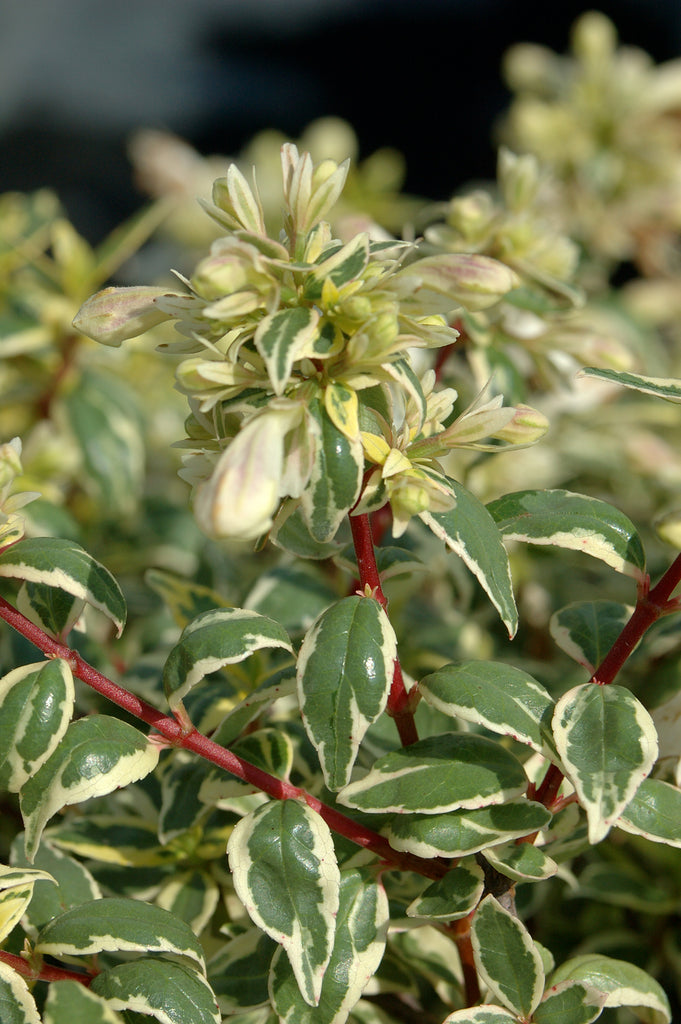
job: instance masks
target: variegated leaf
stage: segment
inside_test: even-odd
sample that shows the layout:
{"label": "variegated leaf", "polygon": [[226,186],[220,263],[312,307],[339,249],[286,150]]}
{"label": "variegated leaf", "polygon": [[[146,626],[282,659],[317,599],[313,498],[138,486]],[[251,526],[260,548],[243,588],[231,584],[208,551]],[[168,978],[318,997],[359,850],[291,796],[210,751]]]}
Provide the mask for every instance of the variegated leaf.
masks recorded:
{"label": "variegated leaf", "polygon": [[292,800],[264,804],[235,825],[228,844],[228,855],[236,892],[255,924],[284,947],[305,1002],[312,1007],[318,1005],[324,976],[332,953],[336,916],[338,911],[340,876],[330,831],[326,823],[305,804]]}
{"label": "variegated leaf", "polygon": [[52,845],[81,857],[94,859],[105,863],[128,867],[155,867],[176,863],[177,855],[172,848],[162,846],[158,839],[156,821],[134,816],[91,815],[65,821],[49,829],[49,840]]}
{"label": "variegated leaf", "polygon": [[[58,849],[43,838],[34,860],[35,866],[57,882],[56,886],[52,881],[38,880],[33,887],[33,894],[25,915],[25,926],[37,933],[46,923],[72,907],[101,897],[100,887],[88,869],[78,861]],[[11,851],[12,863],[16,866],[27,867],[29,863],[24,853],[22,837],[17,837]]]}
{"label": "variegated leaf", "polygon": [[124,1024],[122,1017],[112,1009],[105,999],[97,995],[78,981],[65,980],[51,983],[49,987],[43,1015],[43,1024]]}
{"label": "variegated leaf", "polygon": [[493,732],[508,736],[531,747],[538,752],[546,752],[546,737],[550,737],[550,720],[554,705],[549,693],[532,676],[520,669],[499,662],[467,661],[444,666],[420,681],[419,690],[426,701],[445,714],[484,726]]}
{"label": "variegated leaf", "polygon": [[37,583],[25,582],[18,592],[16,606],[19,611],[51,636],[63,642],[80,617],[85,606],[85,601],[62,590]]}
{"label": "variegated leaf", "polygon": [[205,965],[202,947],[189,926],[167,910],[139,900],[111,896],[74,907],[45,925],[38,936],[35,947],[38,952],[56,957],[90,955],[102,952],[130,951],[169,954],[188,959],[202,969]]}
{"label": "variegated leaf", "polygon": [[315,301],[321,299],[324,282],[327,278],[338,288],[355,279],[363,272],[367,265],[369,257],[369,245],[368,234],[360,233],[344,246],[338,246],[329,254],[328,250],[323,254],[322,258],[306,277],[304,289],[304,297]]}
{"label": "variegated leaf", "polygon": [[478,580],[496,609],[510,636],[514,637],[518,623],[518,614],[514,597],[508,555],[501,539],[501,533],[490,512],[475,496],[456,480],[447,479],[456,499],[456,507],[449,511],[441,513],[422,513],[420,517],[433,533],[461,558]]}
{"label": "variegated leaf", "polygon": [[128,723],[103,715],[95,715],[72,722],[56,749],[38,771],[25,784],[20,795],[20,804],[26,830],[25,839],[26,856],[31,860],[37,848],[46,822],[60,809],[96,796],[105,795],[120,787],[143,778],[156,767],[160,749],[149,742],[148,738]]}
{"label": "variegated leaf", "polygon": [[220,899],[220,890],[213,876],[204,870],[196,868],[181,872],[175,872],[162,886],[156,898],[156,904],[188,924],[194,934],[199,935],[211,920]]}
{"label": "variegated leaf", "polygon": [[71,668],[63,658],[21,666],[0,679],[0,787],[17,793],[48,759],[65,733],[73,713],[75,694]]}
{"label": "variegated leaf", "polygon": [[103,997],[114,1010],[129,1010],[151,1017],[164,1024],[220,1024],[221,1016],[212,990],[202,975],[180,964],[168,960],[142,958],[129,963],[120,964],[97,975],[91,983],[91,991]]}
{"label": "variegated leaf", "polygon": [[4,941],[22,917],[33,896],[34,887],[37,881],[46,881],[53,886],[57,884],[56,880],[48,873],[42,870],[0,865],[0,944]]}
{"label": "variegated leaf", "polygon": [[318,753],[327,787],[337,790],[348,784],[360,744],[368,728],[384,710],[391,685],[397,646],[395,634],[384,611],[376,600],[353,595],[337,602],[319,616],[306,635],[300,650],[297,666],[298,695],[305,728]]}
{"label": "variegated leaf", "polygon": [[590,1024],[601,1015],[603,1007],[603,996],[589,986],[577,981],[569,980],[552,986],[547,990],[532,1019],[535,1024]]}
{"label": "variegated leaf", "polygon": [[617,371],[592,367],[588,367],[581,370],[578,376],[590,377],[617,384],[647,394],[659,397],[675,403],[681,403],[681,381],[677,378],[662,378],[636,374],[626,371]]}
{"label": "variegated leaf", "polygon": [[342,520],[355,503],[360,491],[364,461],[361,439],[350,440],[329,418],[324,409],[316,399],[310,404],[309,412],[316,422],[319,434],[314,465],[309,483],[301,497],[301,506],[309,531],[315,541],[324,543],[333,539]]}
{"label": "variegated leaf", "polygon": [[484,878],[482,868],[471,858],[451,868],[444,877],[428,886],[407,908],[407,916],[412,917],[421,917],[444,921],[453,920],[468,916],[474,909],[482,897],[484,886]]}
{"label": "variegated leaf", "polygon": [[557,703],[553,719],[553,731],[557,749],[563,763],[565,774],[573,785],[587,814],[590,841],[593,845],[603,839],[620,816],[655,763],[658,751],[657,737],[651,716],[630,691],[617,685],[602,686],[586,683],[571,689]]}
{"label": "variegated leaf", "polygon": [[633,798],[628,804],[616,822],[616,826],[626,832],[643,836],[650,841],[664,844],[672,847],[681,848],[681,789],[662,780],[648,778],[642,782]]}
{"label": "variegated leaf", "polygon": [[163,673],[164,689],[171,709],[175,710],[189,691],[208,674],[224,667],[244,660],[257,650],[271,648],[282,648],[292,652],[290,640],[286,632],[280,624],[255,612],[240,608],[219,608],[201,614],[184,629],[179,641],[169,654]]}
{"label": "variegated leaf", "polygon": [[0,960],[0,1019],[3,1024],[41,1024],[41,1019],[35,1002],[24,979],[17,972]]}
{"label": "variegated leaf", "polygon": [[473,919],[471,938],[476,965],[479,974],[494,996],[505,1006],[519,1016],[529,1019],[539,1003],[543,993],[545,979],[541,955],[524,925],[514,916],[503,908],[491,894],[481,902]]}
{"label": "variegated leaf", "polygon": [[113,517],[132,514],[141,493],[145,470],[145,451],[142,419],[136,395],[126,383],[110,374],[104,375],[87,370],[80,373],[77,386],[64,396],[63,401],[69,426],[79,448],[83,466],[83,478],[99,500],[106,515]]}
{"label": "variegated leaf", "polygon": [[340,901],[336,924],[333,952],[325,974],[318,1005],[312,1008],[303,1000],[290,964],[281,953],[275,955],[271,968],[269,984],[272,1004],[283,1024],[343,1024],[377,969],[384,953],[389,914],[388,901],[382,885],[373,878],[357,870],[342,872],[340,886]]}
{"label": "variegated leaf", "polygon": [[324,389],[324,406],[331,421],[349,440],[354,441],[360,437],[359,416],[359,403],[356,391],[341,383],[332,382]]}
{"label": "variegated leaf", "polygon": [[426,418],[427,412],[427,402],[419,379],[407,359],[399,359],[394,362],[385,364],[384,370],[412,400],[415,408],[418,412],[418,418],[414,424],[415,431],[420,431]]}
{"label": "variegated leaf", "polygon": [[252,928],[226,943],[208,963],[208,976],[223,1014],[231,1015],[235,1013],[268,1004],[269,995],[268,982],[272,957],[280,948],[270,937],[258,929]]}
{"label": "variegated leaf", "polygon": [[573,602],[552,615],[550,622],[550,632],[557,645],[592,674],[600,664],[609,651],[631,615],[633,608],[619,603],[605,600]]}
{"label": "variegated leaf", "polygon": [[60,538],[48,537],[21,540],[0,554],[0,577],[11,577],[59,588],[87,603],[105,614],[113,623],[119,636],[122,632],[126,618],[126,604],[117,582],[105,567],[98,562],[74,541]]}
{"label": "variegated leaf", "polygon": [[146,583],[164,602],[178,627],[182,630],[201,613],[221,607],[230,607],[228,603],[213,589],[160,569],[148,569],[144,577]]}
{"label": "variegated leaf", "polygon": [[459,810],[436,816],[428,815],[398,815],[391,821],[387,832],[390,844],[396,849],[410,852],[423,857],[459,857],[478,852],[503,842],[507,842],[544,829],[551,820],[551,812],[538,802],[523,799],[473,810]]}
{"label": "variegated leaf", "polygon": [[527,778],[520,762],[507,750],[492,740],[470,734],[450,733],[426,738],[378,759],[364,778],[351,783],[340,792],[338,799],[344,805],[375,813],[398,812],[417,812],[435,814],[461,808],[478,808],[507,801],[522,794],[527,786]]}
{"label": "variegated leaf", "polygon": [[515,1014],[511,1015],[508,1011],[501,1007],[493,1004],[479,1006],[457,1011],[447,1016],[441,1024],[517,1024],[518,1019]]}
{"label": "variegated leaf", "polygon": [[660,984],[645,971],[633,964],[595,953],[589,953],[572,958],[560,965],[553,974],[551,981],[556,984],[569,980],[580,982],[604,996],[603,1007],[627,1006],[633,1008],[641,1018],[651,1024],[670,1024],[672,1018],[668,999]]}
{"label": "variegated leaf", "polygon": [[516,881],[539,881],[554,876],[558,869],[557,863],[541,849],[530,843],[517,844],[512,842],[487,848],[484,854],[486,860],[500,873]]}
{"label": "variegated leaf", "polygon": [[286,309],[265,317],[260,323],[255,333],[254,340],[256,348],[264,360],[273,390],[278,395],[282,395],[288,382],[294,362],[301,356],[317,334],[319,319],[319,314],[314,308],[294,307]]}
{"label": "variegated leaf", "polygon": [[490,503],[487,507],[505,538],[541,545],[551,545],[584,552],[606,563],[619,572],[642,582],[645,575],[645,555],[640,537],[633,524],[622,512],[602,500],[575,493],[556,489],[552,490],[529,490],[511,493]]}

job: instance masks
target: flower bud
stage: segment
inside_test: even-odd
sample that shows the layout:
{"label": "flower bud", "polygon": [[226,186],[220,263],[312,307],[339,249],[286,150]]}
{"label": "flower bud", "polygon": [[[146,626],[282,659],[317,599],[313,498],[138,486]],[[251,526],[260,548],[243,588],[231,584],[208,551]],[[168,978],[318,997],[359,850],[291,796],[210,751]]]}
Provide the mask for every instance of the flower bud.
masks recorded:
{"label": "flower bud", "polygon": [[110,287],[101,291],[86,301],[73,320],[73,326],[82,333],[100,343],[116,347],[123,341],[140,335],[155,326],[171,318],[171,315],[161,310],[155,303],[155,299],[168,294],[166,289],[148,286],[135,286],[131,287]]}
{"label": "flower bud", "polygon": [[280,500],[280,485],[284,460],[284,435],[278,416],[263,414],[252,419],[243,427],[221,456],[209,480],[199,485],[194,502],[194,511],[198,524],[204,532],[213,537],[246,540],[256,539],[269,529]]}
{"label": "flower bud", "polygon": [[451,297],[453,307],[458,304],[470,311],[484,310],[497,302],[506,294],[520,284],[520,279],[510,267],[493,258],[477,254],[449,253],[423,259],[408,268],[407,273],[420,281],[420,288]]}
{"label": "flower bud", "polygon": [[495,432],[494,437],[514,445],[525,445],[533,443],[543,436],[549,426],[549,421],[542,413],[531,407],[524,405],[518,405],[514,410],[513,417],[505,427]]}

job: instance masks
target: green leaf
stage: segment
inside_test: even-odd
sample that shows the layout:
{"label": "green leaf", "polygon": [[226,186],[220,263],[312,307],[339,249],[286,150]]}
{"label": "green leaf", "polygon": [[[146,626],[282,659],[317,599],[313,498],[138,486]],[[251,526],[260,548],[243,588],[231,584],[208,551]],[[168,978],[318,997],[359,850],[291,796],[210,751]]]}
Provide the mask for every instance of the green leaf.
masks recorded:
{"label": "green leaf", "polygon": [[335,920],[338,909],[340,877],[330,831],[325,822],[306,805],[294,800],[285,800],[264,804],[235,825],[228,844],[228,855],[236,892],[255,924],[283,946],[286,951],[305,1002],[314,1007],[319,1002],[324,974],[332,954]]}
{"label": "green leaf", "polygon": [[544,988],[544,974],[541,956],[524,925],[501,906],[493,896],[487,896],[480,904],[473,919],[471,938],[476,966],[481,978],[496,998],[508,1008],[520,1016],[528,1019],[539,1004]]}
{"label": "green leaf", "polygon": [[339,544],[335,542],[319,542],[313,538],[308,527],[303,511],[299,504],[295,506],[289,503],[276,519],[269,538],[276,546],[301,558],[319,560],[323,560],[333,557],[339,550]]}
{"label": "green leaf", "polygon": [[38,583],[25,582],[17,594],[17,606],[18,610],[47,633],[56,639],[63,641],[80,617],[85,605],[83,600],[61,590]]}
{"label": "green leaf", "polygon": [[11,577],[55,587],[83,600],[106,615],[114,624],[118,637],[122,632],[126,618],[126,607],[122,592],[116,581],[109,571],[75,542],[60,538],[29,538],[18,542],[0,554],[0,577]]}
{"label": "green leaf", "polygon": [[652,877],[646,869],[631,862],[626,863],[606,862],[589,864],[579,877],[579,895],[591,900],[648,914],[667,914],[673,912],[678,905],[678,897],[667,884],[664,876]]}
{"label": "green leaf", "polygon": [[601,500],[558,489],[552,490],[528,490],[508,494],[490,503],[487,507],[505,538],[541,545],[551,545],[584,552],[606,563],[619,572],[642,582],[645,575],[645,555],[641,540],[632,522],[620,511]]}
{"label": "green leaf", "polygon": [[456,507],[444,513],[422,513],[420,517],[433,533],[461,558],[478,580],[498,612],[511,638],[515,635],[518,623],[518,614],[514,597],[508,555],[501,539],[500,531],[488,509],[458,481],[448,478],[448,483],[456,498]]}
{"label": "green leaf", "polygon": [[592,367],[585,367],[576,376],[590,377],[621,385],[625,387],[662,398],[675,403],[681,403],[681,381],[677,378],[660,378],[636,374],[625,371],[617,371]]}
{"label": "green leaf", "polygon": [[83,801],[95,796],[101,796],[144,777],[156,767],[160,748],[151,744],[146,736],[127,723],[105,715],[94,715],[71,723],[59,745],[42,767],[27,781],[20,794],[20,804],[26,830],[25,841],[26,856],[31,860],[38,846],[45,824],[60,809]]}
{"label": "green leaf", "polygon": [[532,1019],[535,1024],[590,1024],[600,1016],[603,1008],[602,997],[587,985],[571,980],[550,987],[536,1010]]}
{"label": "green leaf", "polygon": [[105,1000],[77,981],[64,980],[50,983],[43,1018],[44,1024],[123,1024],[123,1018],[112,1009]]}
{"label": "green leaf", "polygon": [[622,813],[616,823],[617,827],[628,833],[643,836],[652,842],[663,843],[672,847],[681,848],[681,789],[661,780],[648,778],[642,782],[633,798]]}
{"label": "green leaf", "polygon": [[517,844],[511,843],[491,847],[485,850],[485,859],[500,873],[516,881],[538,881],[554,876],[558,869],[557,863],[541,849],[530,843]]}
{"label": "green leaf", "polygon": [[255,651],[262,649],[279,648],[292,651],[290,640],[282,625],[258,613],[241,608],[219,608],[201,614],[184,629],[179,641],[170,652],[163,671],[164,688],[171,710],[175,710],[181,703],[188,691],[208,674],[229,665],[243,661]]}
{"label": "green leaf", "polygon": [[304,295],[305,299],[317,300],[321,299],[324,280],[328,277],[338,289],[343,285],[357,278],[366,268],[369,258],[369,242],[367,233],[360,233],[344,246],[338,248],[329,255],[323,254],[323,258],[306,277],[304,289]]}
{"label": "green leaf", "polygon": [[603,1007],[629,1006],[650,1024],[670,1024],[672,1019],[668,999],[658,982],[640,968],[632,964],[595,953],[574,957],[560,965],[554,973],[551,980],[555,984],[569,979],[581,982],[605,996]]}
{"label": "green leaf", "polygon": [[422,917],[445,921],[458,919],[467,916],[472,912],[482,897],[484,886],[483,870],[471,859],[450,869],[446,875],[426,888],[407,908],[407,916],[412,917]]}
{"label": "green leaf", "polygon": [[134,899],[111,897],[100,899],[74,907],[45,925],[36,940],[36,949],[41,953],[57,957],[89,955],[101,952],[134,951],[170,954],[189,959],[203,969],[205,963],[202,948],[190,927],[186,923],[160,907]]}
{"label": "green leaf", "polygon": [[196,826],[199,821],[209,813],[209,809],[199,800],[199,793],[202,785],[213,770],[209,762],[185,751],[176,751],[172,760],[166,767],[161,780],[161,803],[157,828],[158,837],[161,843],[167,844]]}
{"label": "green leaf", "polygon": [[295,665],[290,667],[268,678],[258,687],[231,710],[221,721],[212,736],[215,742],[223,746],[230,746],[250,723],[273,704],[276,700],[295,694]]}
{"label": "green leaf", "polygon": [[286,309],[265,317],[260,323],[255,333],[254,340],[256,348],[264,360],[272,387],[276,395],[282,395],[288,382],[295,360],[300,358],[316,335],[318,330],[319,314],[315,309],[298,306]]}
{"label": "green leaf", "polygon": [[4,941],[21,919],[32,898],[35,884],[40,880],[55,887],[57,881],[45,871],[33,869],[27,869],[20,867],[10,867],[0,864],[0,944]]}
{"label": "green leaf", "polygon": [[407,851],[423,857],[458,857],[478,852],[492,846],[540,831],[548,825],[552,817],[551,812],[537,802],[523,799],[474,810],[462,810],[436,816],[428,815],[398,816],[393,819],[388,828],[388,836],[390,843],[395,849]]}
{"label": "green leaf", "polygon": [[301,997],[290,963],[280,954],[275,954],[270,975],[271,1000],[282,1024],[342,1024],[368,984],[372,979],[384,953],[389,915],[388,901],[383,887],[370,876],[358,870],[342,872],[340,887],[340,900],[332,955],[324,977],[318,1006],[310,1007]]}
{"label": "green leaf", "polygon": [[0,788],[17,793],[28,780],[48,760],[66,731],[73,712],[75,697],[73,678],[70,666],[63,658],[21,666],[0,679]]}
{"label": "green leaf", "polygon": [[116,379],[112,374],[101,375],[88,370],[81,373],[77,385],[63,400],[69,425],[80,450],[83,463],[83,477],[86,488],[94,492],[101,503],[103,516],[110,518],[133,513],[143,485],[145,469],[145,453],[143,425],[135,393],[122,381]]}
{"label": "green leaf", "polygon": [[171,878],[164,883],[156,898],[156,904],[187,923],[194,934],[199,935],[209,923],[217,907],[220,897],[220,890],[213,876],[206,871],[196,868],[186,871],[174,872]]}
{"label": "green leaf", "polygon": [[90,858],[107,863],[132,867],[151,867],[176,862],[176,853],[172,848],[164,847],[159,843],[156,822],[130,816],[91,815],[86,817],[68,820],[49,829],[49,840],[53,845],[85,858]]}
{"label": "green leaf", "polygon": [[613,645],[631,615],[633,609],[620,603],[604,600],[574,602],[561,609],[552,616],[550,622],[550,632],[557,645],[578,663],[582,665],[592,674],[601,663]]}
{"label": "green leaf", "polygon": [[196,583],[160,569],[154,568],[146,571],[144,578],[145,582],[154,592],[160,596],[168,608],[177,626],[182,629],[200,614],[221,607],[230,607],[229,603],[223,600],[221,596],[211,588]]}
{"label": "green leaf", "polygon": [[160,959],[139,959],[129,963],[121,964],[96,976],[91,983],[91,991],[105,998],[114,1010],[131,1010],[154,1018],[164,1024],[220,1024],[221,1017],[212,991],[202,975],[171,961]]}
{"label": "green leaf", "polygon": [[312,624],[317,616],[336,599],[337,594],[313,568],[283,565],[276,567],[260,576],[244,602],[246,607],[274,619],[285,627],[289,633],[304,633]]}
{"label": "green leaf", "polygon": [[549,693],[527,672],[502,663],[482,661],[467,661],[444,666],[420,681],[419,690],[428,703],[450,717],[456,717],[483,726],[496,733],[509,736],[541,753],[546,753],[546,734],[550,734],[550,716],[554,705]]}
{"label": "green leaf", "polygon": [[617,685],[602,686],[586,683],[571,689],[557,703],[553,719],[554,738],[567,777],[575,788],[580,802],[587,814],[590,843],[595,844],[603,839],[634,796],[643,779],[649,774],[657,758],[658,748],[656,732],[650,715],[630,691]]}
{"label": "green leaf", "polygon": [[259,929],[251,929],[228,942],[208,963],[208,976],[223,1014],[229,1014],[267,1004],[269,999],[268,982],[272,957],[280,947]]}
{"label": "green leaf", "polygon": [[[49,921],[72,907],[101,897],[100,888],[88,869],[78,861],[64,853],[43,839],[34,859],[35,867],[47,873],[57,881],[56,887],[52,882],[37,880],[34,886],[32,899],[25,915],[28,926],[37,932]],[[18,836],[12,847],[12,862],[19,866],[29,866],[23,851],[23,843]]]}
{"label": "green leaf", "polygon": [[522,794],[527,786],[527,778],[520,762],[499,744],[489,739],[469,734],[451,733],[429,737],[378,759],[365,777],[346,786],[337,798],[344,805],[371,812],[417,812],[433,814],[461,808],[476,808],[504,802]]}
{"label": "green leaf", "polygon": [[517,1024],[517,1016],[509,1014],[507,1010],[492,1004],[485,1005],[456,1011],[446,1017],[442,1024]]}
{"label": "green leaf", "polygon": [[3,1024],[41,1024],[41,1019],[35,1002],[23,978],[15,971],[0,960],[0,1019]]}
{"label": "green leaf", "polygon": [[376,600],[355,595],[341,599],[320,615],[306,635],[300,650],[297,667],[298,697],[306,731],[318,752],[327,787],[334,791],[347,785],[362,740],[368,728],[383,713],[392,682],[397,646],[396,637],[385,612]]}
{"label": "green leaf", "polygon": [[319,435],[313,469],[309,483],[301,498],[301,507],[310,532],[314,540],[323,543],[333,540],[342,520],[355,503],[360,491],[364,461],[361,439],[350,440],[329,418],[319,401],[315,400],[310,404],[309,411],[317,423]]}

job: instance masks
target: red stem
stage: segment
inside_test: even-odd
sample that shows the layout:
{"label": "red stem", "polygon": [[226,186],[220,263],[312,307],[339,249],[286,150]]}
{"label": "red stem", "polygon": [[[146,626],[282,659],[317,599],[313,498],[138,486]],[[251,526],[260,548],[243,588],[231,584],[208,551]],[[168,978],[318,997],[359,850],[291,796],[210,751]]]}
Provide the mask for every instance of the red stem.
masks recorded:
{"label": "red stem", "polygon": [[[383,592],[376,561],[371,524],[368,514],[349,516],[359,575],[360,590],[372,595],[387,611],[387,600]],[[403,746],[408,746],[419,740],[414,718],[415,696],[410,695],[405,686],[399,659],[395,658],[393,676],[386,709],[387,713],[394,719]]]}
{"label": "red stem", "polygon": [[[662,616],[678,608],[677,602],[670,597],[681,580],[681,553],[651,591],[647,582],[640,588],[637,603],[633,613],[601,663],[589,681],[599,686],[611,684],[649,627]],[[541,784],[534,794],[529,789],[528,796],[551,810],[555,809],[559,789],[564,777],[559,768],[553,763],[549,768]],[[520,838],[517,842],[534,842],[536,834]]]}
{"label": "red stem", "polygon": [[46,982],[68,980],[76,981],[86,986],[91,985],[92,975],[43,964],[37,970],[25,958],[0,950],[0,961],[5,963],[21,975],[33,981],[38,980]]}
{"label": "red stem", "polygon": [[480,1001],[481,995],[471,939],[471,928],[475,910],[468,917],[450,922],[446,927],[447,932],[452,936],[456,944],[461,964],[464,981],[464,986],[467,1006],[471,1007]]}
{"label": "red stem", "polygon": [[379,856],[389,868],[406,871],[413,871],[427,878],[440,879],[447,873],[448,865],[443,861],[426,859],[404,852],[395,851],[384,836],[358,823],[300,788],[267,773],[219,745],[193,728],[187,733],[175,718],[169,717],[104,676],[82,658],[79,654],[48,635],[0,596],[0,617],[25,637],[48,656],[62,658],[68,662],[75,676],[118,706],[155,729],[173,746],[188,749],[276,799],[296,799],[305,801],[309,807],[319,814],[331,829]]}

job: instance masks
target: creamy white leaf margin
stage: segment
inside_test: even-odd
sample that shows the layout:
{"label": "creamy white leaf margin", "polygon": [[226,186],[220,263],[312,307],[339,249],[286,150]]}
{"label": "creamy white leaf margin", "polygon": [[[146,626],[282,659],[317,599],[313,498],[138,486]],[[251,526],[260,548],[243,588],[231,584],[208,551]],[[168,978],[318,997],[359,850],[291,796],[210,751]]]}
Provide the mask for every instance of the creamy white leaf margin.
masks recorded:
{"label": "creamy white leaf margin", "polygon": [[[11,792],[19,792],[23,786],[49,758],[65,733],[72,716],[75,702],[75,690],[71,668],[64,659],[54,659],[18,667],[0,679],[0,718],[4,718],[3,739],[4,755],[0,750],[0,769],[5,768],[7,789]],[[23,706],[18,715],[13,715],[13,704],[18,698]],[[35,757],[28,756],[27,744],[36,746]],[[9,737],[8,721],[11,715],[13,736]],[[45,682],[49,683],[49,692],[45,692]],[[52,730],[47,732],[46,725]]]}
{"label": "creamy white leaf margin", "polygon": [[336,917],[339,905],[340,874],[330,830],[321,817],[300,801],[286,800],[263,805],[237,823],[229,840],[227,850],[236,893],[254,923],[286,950],[304,1001],[311,1006],[318,1006],[324,975],[332,954]]}
{"label": "creamy white leaf margin", "polygon": [[557,702],[552,724],[555,743],[563,764],[565,774],[576,790],[580,803],[587,813],[589,842],[598,843],[607,835],[654,766],[658,753],[657,735],[651,716],[629,690],[615,684],[603,686],[587,682],[571,689]]}
{"label": "creamy white leaf margin", "polygon": [[57,881],[51,874],[42,870],[0,865],[0,944],[5,939],[20,920],[32,898],[34,886],[37,881],[45,880],[57,885]]}
{"label": "creamy white leaf margin", "polygon": [[41,1024],[41,1019],[35,1002],[24,979],[15,971],[0,960],[0,1011],[3,1024]]}
{"label": "creamy white leaf margin", "polygon": [[[481,978],[495,997],[509,1009],[529,1019],[540,1002],[544,989],[545,977],[541,955],[527,930],[520,920],[502,907],[493,896],[488,895],[480,904],[473,919],[471,930],[471,940],[476,967]],[[528,978],[533,977],[532,988],[523,994],[524,1004],[519,1007],[520,985],[511,984],[524,968]],[[508,966],[503,976],[498,969],[501,960]]]}
{"label": "creamy white leaf margin", "polygon": [[[96,796],[102,796],[145,777],[157,766],[160,749],[149,742],[148,738],[127,723],[107,716],[97,715],[72,722],[60,744],[48,760],[26,784],[20,793],[20,805],[25,827],[25,856],[32,861],[47,821],[60,809]],[[69,784],[68,777],[71,772],[76,777]]]}

